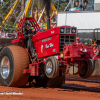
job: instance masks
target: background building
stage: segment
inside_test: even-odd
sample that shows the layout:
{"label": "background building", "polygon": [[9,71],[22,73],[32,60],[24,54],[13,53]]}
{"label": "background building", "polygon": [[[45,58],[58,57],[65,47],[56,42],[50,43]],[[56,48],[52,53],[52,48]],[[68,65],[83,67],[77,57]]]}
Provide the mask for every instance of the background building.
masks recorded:
{"label": "background building", "polygon": [[94,0],[94,10],[100,10],[100,0]]}

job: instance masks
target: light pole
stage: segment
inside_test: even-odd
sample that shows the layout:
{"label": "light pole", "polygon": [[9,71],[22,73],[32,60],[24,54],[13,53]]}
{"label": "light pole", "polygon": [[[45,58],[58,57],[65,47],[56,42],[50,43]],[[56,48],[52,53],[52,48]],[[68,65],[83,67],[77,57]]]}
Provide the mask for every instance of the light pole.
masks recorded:
{"label": "light pole", "polygon": [[59,0],[58,1],[58,5],[57,9],[59,12]]}
{"label": "light pole", "polygon": [[75,0],[71,0],[71,8],[75,7],[74,6],[73,4],[75,3],[73,3],[74,1]]}
{"label": "light pole", "polygon": [[22,0],[22,14],[23,14],[25,7],[25,0]]}

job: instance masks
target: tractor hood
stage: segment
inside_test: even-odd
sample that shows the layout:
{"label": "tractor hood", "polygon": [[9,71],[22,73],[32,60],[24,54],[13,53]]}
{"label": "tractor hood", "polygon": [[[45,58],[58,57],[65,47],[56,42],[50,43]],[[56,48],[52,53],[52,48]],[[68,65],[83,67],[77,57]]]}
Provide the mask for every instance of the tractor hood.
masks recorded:
{"label": "tractor hood", "polygon": [[35,42],[43,39],[45,39],[54,35],[59,34],[59,27],[55,27],[57,28],[50,29],[46,31],[42,32],[37,32],[36,35],[35,34],[32,38],[34,43]]}

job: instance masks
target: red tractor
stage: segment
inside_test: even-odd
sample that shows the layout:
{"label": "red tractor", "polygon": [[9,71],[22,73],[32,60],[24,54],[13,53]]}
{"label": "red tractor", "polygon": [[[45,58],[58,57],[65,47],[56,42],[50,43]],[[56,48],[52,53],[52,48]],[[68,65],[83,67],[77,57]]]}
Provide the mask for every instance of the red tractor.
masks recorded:
{"label": "red tractor", "polygon": [[[5,47],[1,50],[0,55],[0,84],[4,86],[18,87],[22,87],[26,85],[28,81],[31,82],[34,78],[35,80],[35,85],[38,86],[42,86],[59,87],[62,85],[65,80],[65,74],[68,73],[70,65],[71,66],[73,66],[73,74],[79,74],[81,78],[86,78],[90,77],[93,71],[93,67],[90,59],[93,57],[93,46],[91,45],[83,45],[82,43],[76,44],[75,41],[77,31],[77,27],[64,26],[53,28],[46,31],[40,32],[40,28],[34,18],[30,17],[26,17],[26,18],[21,19],[18,25],[17,30],[17,35],[18,39],[13,40],[12,43],[18,43],[18,45],[13,45]],[[74,73],[74,67],[76,64],[78,69],[77,73]],[[25,28],[28,24],[28,34],[25,33]]]}

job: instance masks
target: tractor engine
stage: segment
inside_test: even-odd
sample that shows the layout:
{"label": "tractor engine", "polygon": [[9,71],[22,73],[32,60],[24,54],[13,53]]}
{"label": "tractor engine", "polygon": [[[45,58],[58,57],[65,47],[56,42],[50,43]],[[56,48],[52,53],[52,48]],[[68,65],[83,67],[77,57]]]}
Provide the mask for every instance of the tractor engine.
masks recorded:
{"label": "tractor engine", "polygon": [[34,44],[37,52],[37,56],[38,58],[42,58],[54,55],[58,55],[62,52],[63,52],[64,45],[65,46],[67,46],[71,44],[74,44],[75,42],[76,35],[77,31],[76,27],[64,26],[60,27],[57,27],[43,32],[39,32],[34,36],[32,37],[33,39]]}

